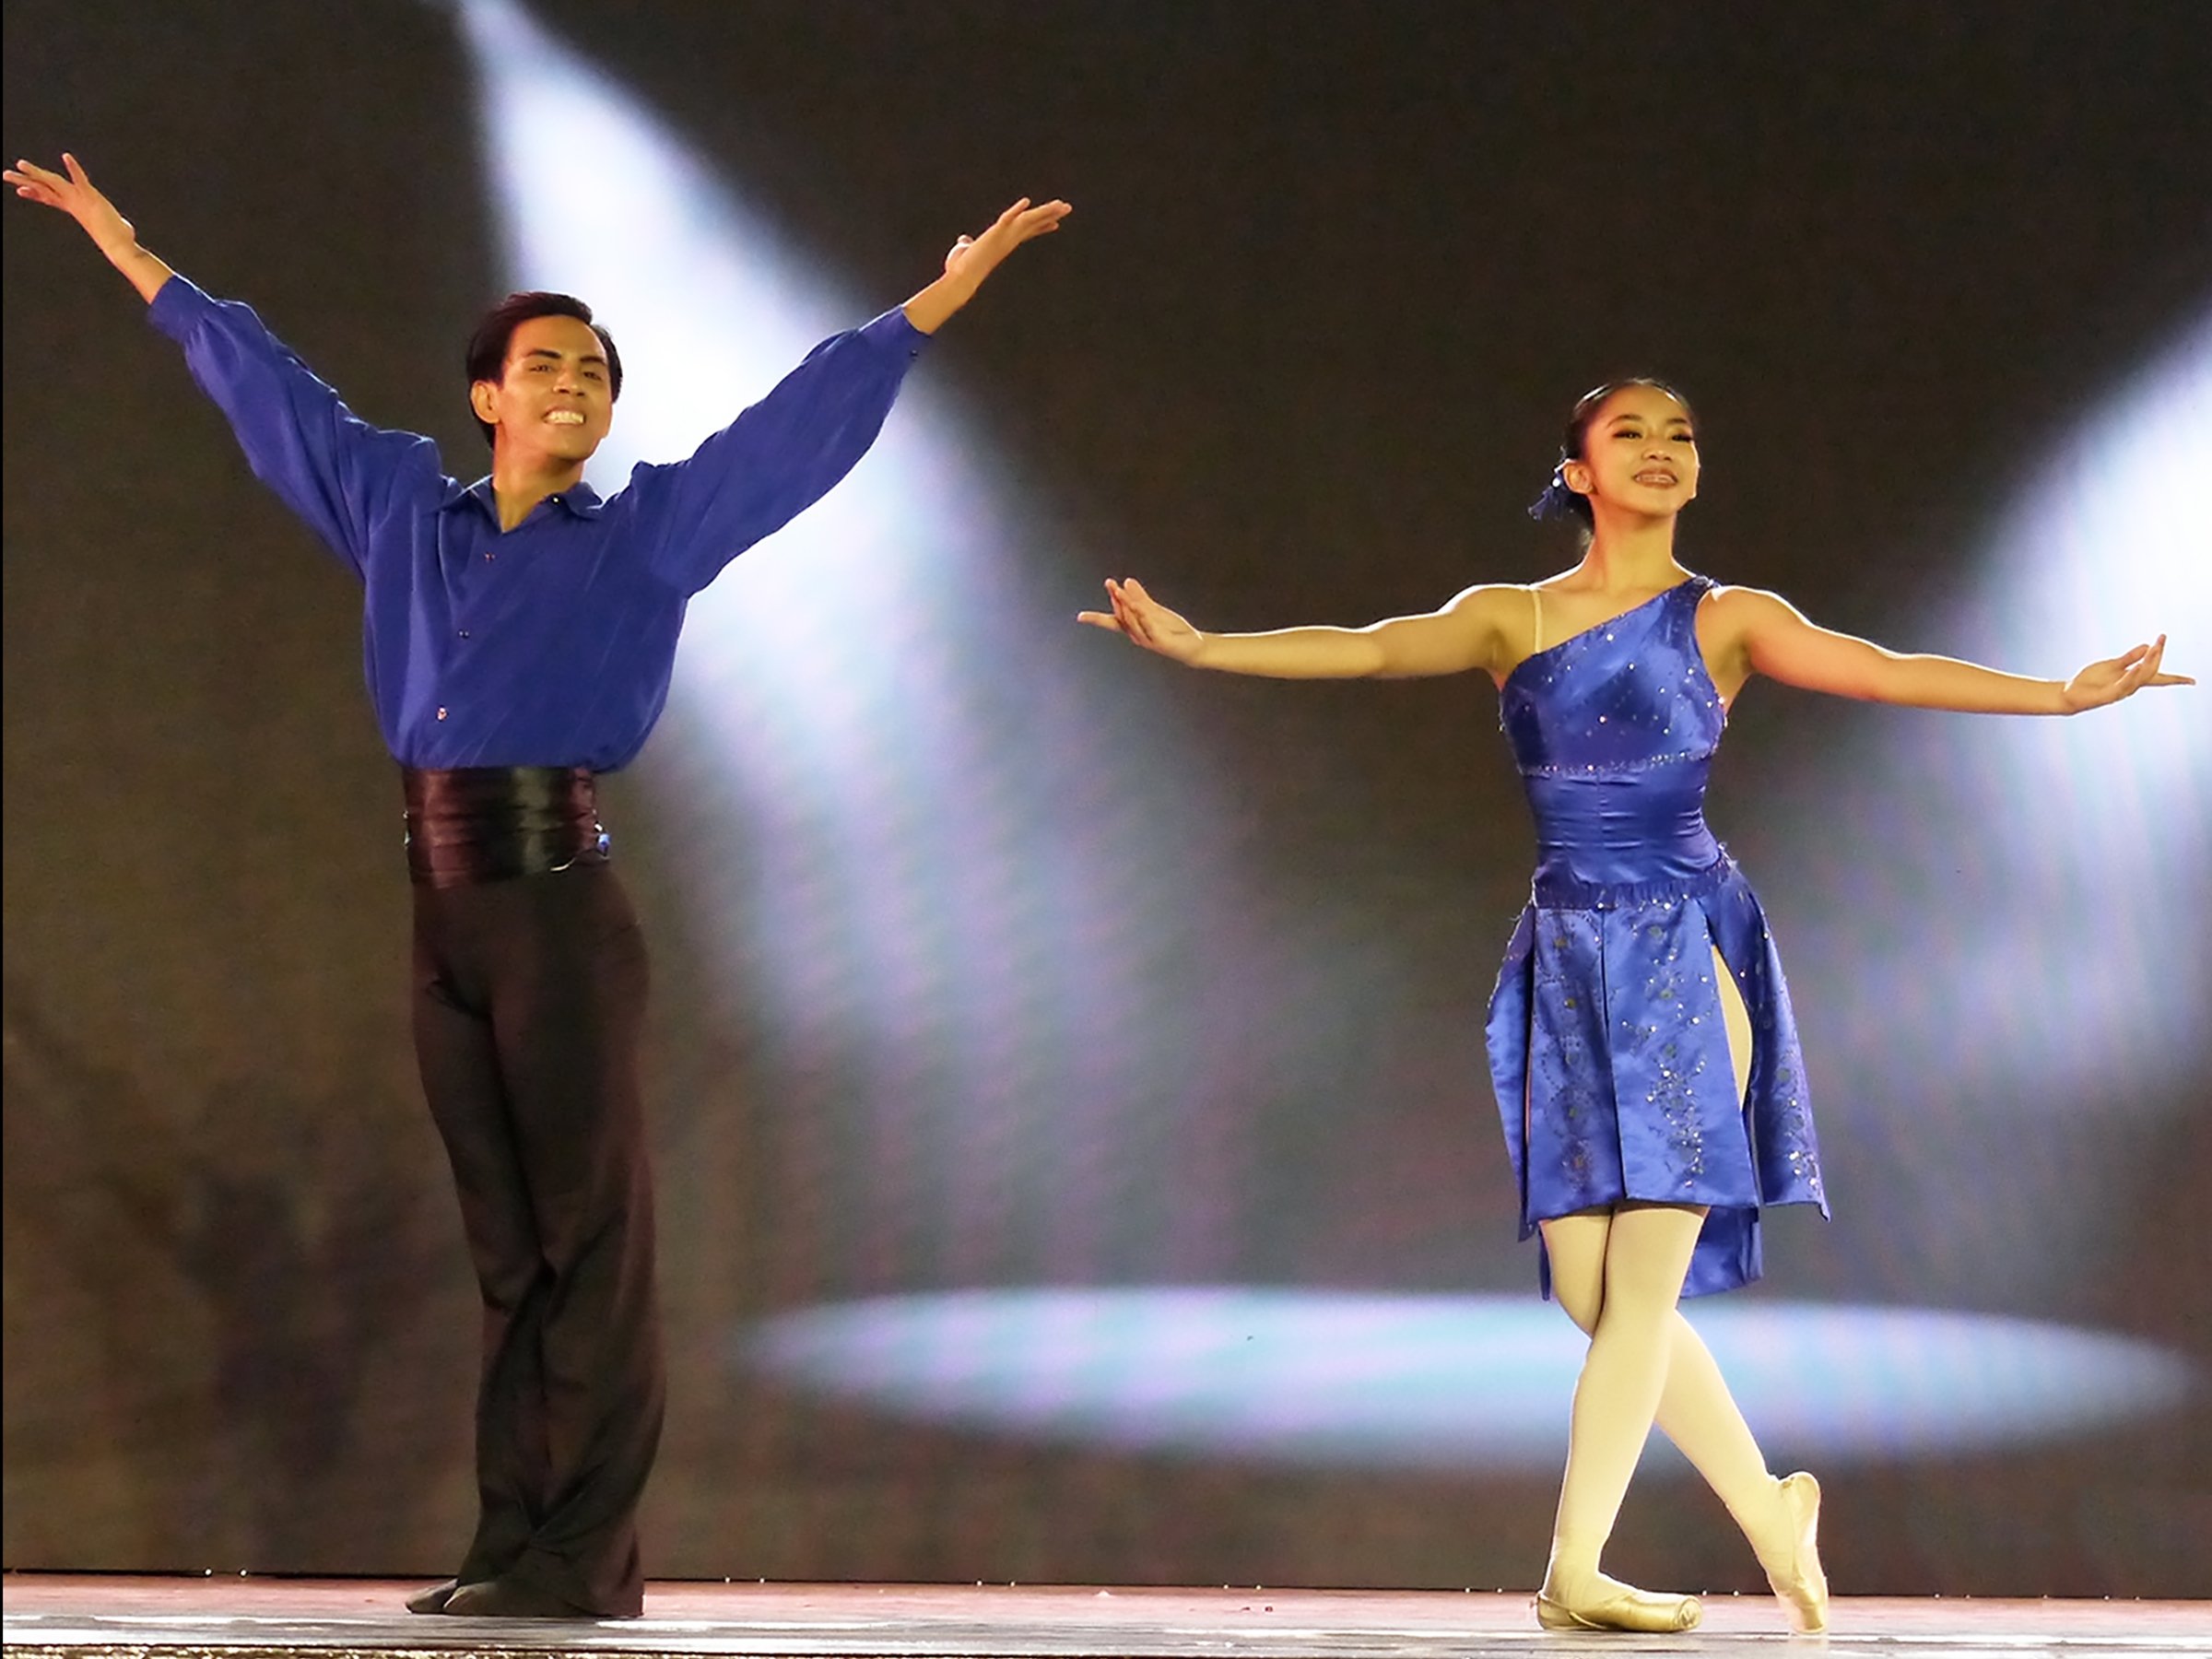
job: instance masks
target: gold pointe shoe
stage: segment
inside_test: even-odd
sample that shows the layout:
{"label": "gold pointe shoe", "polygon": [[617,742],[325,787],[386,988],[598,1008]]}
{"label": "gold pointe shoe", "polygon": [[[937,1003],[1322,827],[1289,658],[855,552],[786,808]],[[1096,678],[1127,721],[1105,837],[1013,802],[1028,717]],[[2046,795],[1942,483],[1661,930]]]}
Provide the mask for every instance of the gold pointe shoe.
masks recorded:
{"label": "gold pointe shoe", "polygon": [[1768,1570],[1769,1583],[1781,1602],[1794,1634],[1817,1634],[1827,1630],[1829,1597],[1827,1582],[1818,1558],[1817,1535],[1820,1494],[1818,1483],[1810,1473],[1797,1472],[1780,1481],[1780,1491],[1793,1519],[1793,1557],[1789,1571],[1783,1574]]}
{"label": "gold pointe shoe", "polygon": [[1538,1625],[1545,1630],[1606,1630],[1665,1633],[1684,1631],[1694,1628],[1701,1619],[1701,1605],[1696,1596],[1650,1593],[1623,1585],[1616,1594],[1579,1606],[1571,1606],[1539,1591],[1535,1602]]}

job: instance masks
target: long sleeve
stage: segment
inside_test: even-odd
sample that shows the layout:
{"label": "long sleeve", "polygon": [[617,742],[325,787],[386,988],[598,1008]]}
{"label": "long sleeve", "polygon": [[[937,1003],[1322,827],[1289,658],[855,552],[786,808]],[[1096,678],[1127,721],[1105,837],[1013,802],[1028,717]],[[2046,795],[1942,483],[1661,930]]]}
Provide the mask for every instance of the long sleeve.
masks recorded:
{"label": "long sleeve", "polygon": [[840,482],[872,445],[925,337],[896,309],[819,345],[770,393],[680,464],[636,468],[629,488],[637,501],[654,573],[687,595],[703,590],[735,556],[782,526]]}
{"label": "long sleeve", "polygon": [[436,448],[426,437],[375,428],[353,416],[337,395],[267,330],[250,306],[214,300],[182,276],[172,276],[157,294],[148,312],[150,324],[182,346],[192,376],[227,417],[252,470],[359,575],[362,574],[374,526],[412,487],[433,489],[440,475]]}

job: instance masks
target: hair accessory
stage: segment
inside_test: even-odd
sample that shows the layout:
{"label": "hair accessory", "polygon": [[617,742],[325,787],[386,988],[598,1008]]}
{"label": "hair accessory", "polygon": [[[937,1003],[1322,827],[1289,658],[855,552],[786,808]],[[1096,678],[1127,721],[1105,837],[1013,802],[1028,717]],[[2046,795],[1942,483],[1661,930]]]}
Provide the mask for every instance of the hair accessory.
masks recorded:
{"label": "hair accessory", "polygon": [[1528,516],[1538,521],[1571,515],[1579,500],[1578,496],[1567,484],[1564,474],[1566,460],[1562,459],[1555,469],[1545,489],[1527,509]]}

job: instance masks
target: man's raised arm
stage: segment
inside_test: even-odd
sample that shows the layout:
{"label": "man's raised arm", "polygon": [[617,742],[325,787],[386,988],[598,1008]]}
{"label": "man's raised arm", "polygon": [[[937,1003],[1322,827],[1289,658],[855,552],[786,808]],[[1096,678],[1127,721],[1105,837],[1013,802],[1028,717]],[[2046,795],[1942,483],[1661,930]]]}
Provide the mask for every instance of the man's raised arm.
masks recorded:
{"label": "man's raised arm", "polygon": [[137,243],[134,228],[92,183],[75,156],[64,155],[66,177],[22,160],[1,174],[20,197],[68,213],[149,303],[148,322],[181,347],[192,376],[224,413],[253,470],[358,574],[363,572],[371,524],[402,501],[418,500],[441,485],[434,444],[412,433],[382,430],[363,422],[241,302],[215,300]]}
{"label": "man's raised arm", "polygon": [[0,174],[20,198],[61,210],[75,218],[100,252],[149,302],[174,274],[166,263],[139,245],[134,227],[93,184],[74,155],[64,153],[65,175],[23,160]]}
{"label": "man's raised arm", "polygon": [[1064,201],[1034,206],[1025,197],[1012,205],[979,237],[960,236],[946,256],[944,275],[904,303],[865,325],[826,340],[769,393],[682,463],[638,468],[630,482],[653,570],[687,594],[700,592],[740,552],[782,526],[837,485],[874,443],[923,341],[971,299],[990,273],[1023,242],[1055,229],[1070,210]]}
{"label": "man's raised arm", "polygon": [[1012,204],[980,237],[959,236],[946,257],[944,275],[907,301],[903,309],[907,320],[920,334],[932,334],[971,298],[983,280],[1014,249],[1029,240],[1053,231],[1071,210],[1069,203],[1056,200],[1035,206],[1026,196]]}

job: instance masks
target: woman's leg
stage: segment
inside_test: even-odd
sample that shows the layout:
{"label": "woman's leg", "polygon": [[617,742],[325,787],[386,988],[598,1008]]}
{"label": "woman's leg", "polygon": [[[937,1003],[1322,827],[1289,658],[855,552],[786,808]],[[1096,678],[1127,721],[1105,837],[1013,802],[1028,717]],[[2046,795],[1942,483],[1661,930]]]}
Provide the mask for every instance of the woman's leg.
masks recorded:
{"label": "woman's leg", "polygon": [[[1791,1611],[1796,1629],[1818,1629],[1825,1621],[1826,1591],[1813,1539],[1818,1489],[1808,1476],[1792,1477],[1788,1485],[1775,1479],[1709,1350],[1678,1309],[1673,1312],[1666,1371],[1655,1414],[1656,1423],[1698,1470],[1735,1519]],[[1605,1304],[1606,1260],[1613,1217],[1610,1211],[1593,1211],[1542,1223],[1556,1295],[1565,1312],[1586,1332],[1594,1332]],[[1751,1053],[1750,1025],[1732,976],[1715,950],[1715,969],[1739,1094],[1747,1082]]]}
{"label": "woman's leg", "polygon": [[[1700,1207],[1630,1204],[1603,1218],[1571,1217],[1546,1225],[1547,1243],[1559,1237],[1571,1256],[1591,1234],[1585,1221],[1604,1226],[1602,1293],[1571,1412],[1569,1454],[1545,1585],[1546,1597],[1572,1608],[1603,1602],[1622,1589],[1598,1572],[1598,1560],[1655,1416],[1670,1371],[1677,1296],[1705,1214]],[[1586,1300],[1586,1275],[1578,1293]]]}
{"label": "woman's leg", "polygon": [[[1705,1345],[1677,1313],[1674,1361],[1660,1412],[1660,1426],[1700,1470],[1746,1534],[1796,1631],[1817,1631],[1826,1627],[1828,1593],[1816,1546],[1819,1488],[1810,1474],[1800,1473],[1775,1481]],[[1753,1056],[1752,1027],[1741,992],[1716,943],[1712,955],[1739,1103],[1747,1094]]]}
{"label": "woman's leg", "polygon": [[[1782,1519],[1778,1487],[1711,1353],[1677,1309],[1673,1317],[1667,1370],[1656,1413],[1656,1424],[1712,1487],[1756,1545],[1762,1536],[1779,1536]],[[1541,1223],[1556,1296],[1568,1315],[1586,1333],[1594,1331],[1604,1302],[1605,1260],[1612,1212],[1596,1210]]]}
{"label": "woman's leg", "polygon": [[[1711,1354],[1692,1326],[1677,1311],[1670,1369],[1657,1415],[1658,1425],[1715,1491],[1763,1559],[1787,1560],[1788,1515],[1780,1488]],[[1731,971],[1715,946],[1712,961],[1739,1102],[1748,1087],[1753,1041],[1747,1011]]]}

